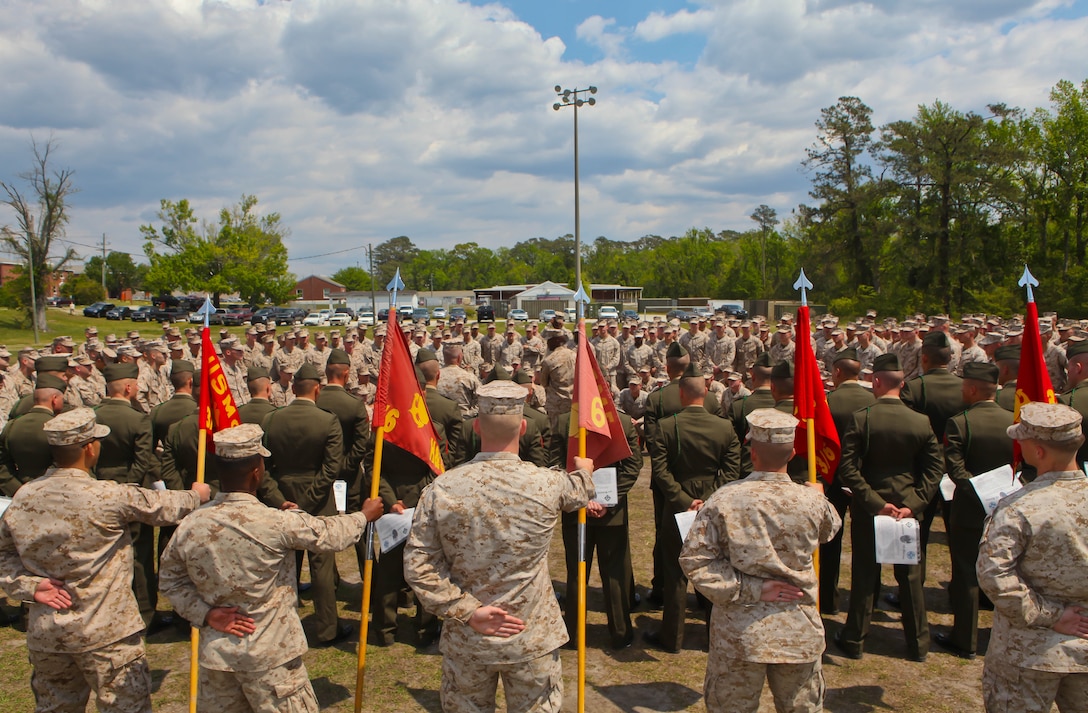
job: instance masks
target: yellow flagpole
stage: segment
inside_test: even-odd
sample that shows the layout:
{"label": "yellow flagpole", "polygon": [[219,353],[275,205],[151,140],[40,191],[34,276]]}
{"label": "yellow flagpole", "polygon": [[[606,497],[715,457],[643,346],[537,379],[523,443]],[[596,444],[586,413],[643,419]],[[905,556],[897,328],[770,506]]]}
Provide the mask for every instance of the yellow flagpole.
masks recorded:
{"label": "yellow flagpole", "polygon": [[[806,423],[809,483],[817,483],[815,437],[815,433],[814,418],[807,418]],[[818,581],[820,568],[819,555],[819,549],[817,548],[813,555],[814,570]]]}
{"label": "yellow flagpole", "polygon": [[[586,634],[587,585],[586,551],[587,541],[587,513],[586,508],[581,508],[578,512],[578,557],[577,642],[578,667],[577,696],[577,713],[584,713],[585,709]],[[586,430],[583,426],[578,428],[578,452],[580,458],[586,458]]]}
{"label": "yellow flagpole", "polygon": [[[191,625],[190,660],[189,703],[189,713],[196,713],[197,707],[198,681],[199,665],[198,660],[199,638],[199,628]],[[197,483],[205,483],[205,475],[207,451],[207,430],[202,425],[198,436]]]}
{"label": "yellow flagpole", "polygon": [[[360,628],[358,649],[357,668],[354,707],[354,713],[360,713],[362,705],[362,697],[364,686],[370,603],[373,572],[374,545],[373,541],[374,533],[373,523],[368,523],[364,536],[366,551],[366,556],[364,565]],[[385,428],[379,428],[377,432],[370,494],[370,498],[378,498]]]}

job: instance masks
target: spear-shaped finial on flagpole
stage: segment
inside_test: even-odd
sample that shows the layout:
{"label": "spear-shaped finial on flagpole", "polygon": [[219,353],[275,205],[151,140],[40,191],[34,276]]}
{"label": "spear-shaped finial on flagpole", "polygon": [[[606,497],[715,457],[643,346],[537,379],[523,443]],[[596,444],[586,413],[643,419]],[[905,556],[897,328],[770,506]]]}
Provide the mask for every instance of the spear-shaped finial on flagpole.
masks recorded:
{"label": "spear-shaped finial on flagpole", "polygon": [[399,266],[394,277],[386,286],[387,291],[391,292],[390,309],[391,311],[395,312],[397,307],[396,302],[397,296],[397,292],[406,288],[400,276]]}
{"label": "spear-shaped finial on flagpole", "polygon": [[198,310],[197,314],[203,316],[203,327],[208,328],[210,323],[209,322],[210,314],[214,313],[214,306],[209,297],[206,297],[205,301],[201,308]]}
{"label": "spear-shaped finial on flagpole", "polygon": [[583,286],[580,284],[578,289],[573,298],[575,302],[576,312],[576,318],[580,320],[584,317],[584,305],[588,305],[590,302],[590,298],[586,293]]}
{"label": "spear-shaped finial on flagpole", "polygon": [[801,302],[802,306],[807,306],[807,289],[813,289],[813,284],[808,280],[802,267],[799,277],[792,287],[796,290],[799,289],[801,292]]}
{"label": "spear-shaped finial on flagpole", "polygon": [[1027,289],[1027,301],[1030,303],[1035,302],[1033,292],[1033,287],[1039,286],[1039,282],[1030,272],[1027,265],[1025,264],[1024,272],[1018,282],[1018,285]]}

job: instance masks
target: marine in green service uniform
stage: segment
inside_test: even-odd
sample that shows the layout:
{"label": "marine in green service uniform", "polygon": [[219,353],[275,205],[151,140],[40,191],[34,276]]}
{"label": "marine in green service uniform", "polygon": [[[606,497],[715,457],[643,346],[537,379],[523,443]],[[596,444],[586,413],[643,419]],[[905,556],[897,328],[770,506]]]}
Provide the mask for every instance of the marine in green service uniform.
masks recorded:
{"label": "marine in green service uniform", "polygon": [[963,398],[968,408],[948,420],[944,438],[944,451],[947,473],[956,485],[949,521],[949,537],[952,572],[949,593],[954,620],[951,633],[938,632],[933,638],[938,644],[963,658],[975,658],[977,642],[979,594],[976,566],[986,513],[970,481],[973,477],[1013,462],[1013,442],[1006,429],[1013,424],[1013,415],[994,402],[1000,370],[995,365],[977,362],[965,364],[963,371]]}

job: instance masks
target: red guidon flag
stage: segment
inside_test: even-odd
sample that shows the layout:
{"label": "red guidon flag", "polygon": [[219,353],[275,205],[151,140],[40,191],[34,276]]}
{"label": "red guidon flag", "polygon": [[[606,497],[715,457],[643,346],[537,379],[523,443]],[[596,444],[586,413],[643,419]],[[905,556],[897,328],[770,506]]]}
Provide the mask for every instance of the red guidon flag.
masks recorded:
{"label": "red guidon flag", "polygon": [[838,465],[841,455],[841,447],[838,435],[826,398],[821,375],[811,343],[809,307],[805,305],[798,308],[795,363],[794,414],[801,422],[798,426],[795,441],[795,452],[801,456],[808,456],[807,423],[812,418],[815,431],[815,454],[816,472],[825,482],[830,483]]}
{"label": "red guidon flag", "polygon": [[397,324],[395,311],[391,309],[384,346],[382,352],[371,428],[384,430],[384,440],[404,449],[427,463],[435,474],[443,474],[444,468],[440,446],[411,358],[407,340]]}
{"label": "red guidon flag", "polygon": [[[1016,383],[1016,391],[1013,415],[1015,423],[1020,421],[1020,410],[1023,405],[1030,402],[1056,403],[1056,398],[1046,365],[1039,328],[1038,308],[1034,301],[1028,301],[1026,309],[1027,313],[1021,347],[1021,357],[1019,371]],[[1014,445],[1014,468],[1021,460],[1018,440]]]}
{"label": "red guidon flag", "polygon": [[[213,433],[239,425],[240,421],[237,407],[211,339],[209,327],[204,327],[202,331],[200,396],[199,407],[200,429],[209,433]],[[208,451],[213,452],[213,441],[209,438],[207,442]]]}
{"label": "red guidon flag", "polygon": [[578,443],[579,429],[586,428],[586,451],[585,456],[593,460],[596,467],[608,466],[632,455],[609,388],[604,379],[594,354],[586,339],[584,321],[578,324],[577,352],[569,429],[567,469],[574,470],[574,459],[579,453]]}

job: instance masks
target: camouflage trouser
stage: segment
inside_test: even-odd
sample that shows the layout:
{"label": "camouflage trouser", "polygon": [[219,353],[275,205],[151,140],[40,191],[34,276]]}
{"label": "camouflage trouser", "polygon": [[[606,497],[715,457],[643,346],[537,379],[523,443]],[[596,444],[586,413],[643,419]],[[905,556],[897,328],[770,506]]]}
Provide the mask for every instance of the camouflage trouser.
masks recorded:
{"label": "camouflage trouser", "polygon": [[758,710],[765,679],[773,695],[776,709],[780,713],[815,713],[823,710],[824,684],[821,661],[801,664],[767,664],[743,661],[716,656],[712,653],[708,658],[704,687],[707,711],[711,713],[727,711],[733,713],[754,712]]}
{"label": "camouflage trouser", "polygon": [[99,649],[83,653],[48,653],[29,650],[29,657],[33,670],[31,682],[36,701],[36,711],[40,713],[84,713],[91,691],[95,692],[99,711],[106,713],[151,713],[151,680],[149,667],[140,635],[136,634]]}
{"label": "camouflage trouser", "polygon": [[299,657],[283,665],[269,670],[250,672],[235,672],[200,669],[198,696],[198,710],[237,713],[318,713],[319,706],[302,659]]}
{"label": "camouflage trouser", "polygon": [[562,708],[562,672],[558,649],[539,658],[516,664],[481,665],[457,659],[448,655],[443,657],[441,693],[442,710],[446,713],[475,713],[495,710],[495,697],[498,679],[502,677],[507,713],[558,713]]}
{"label": "camouflage trouser", "polygon": [[1085,712],[1088,702],[1088,673],[1060,673],[1039,671],[1008,664],[988,656],[985,662],[982,681],[984,702],[987,713],[1049,713],[1054,702],[1061,713]]}

